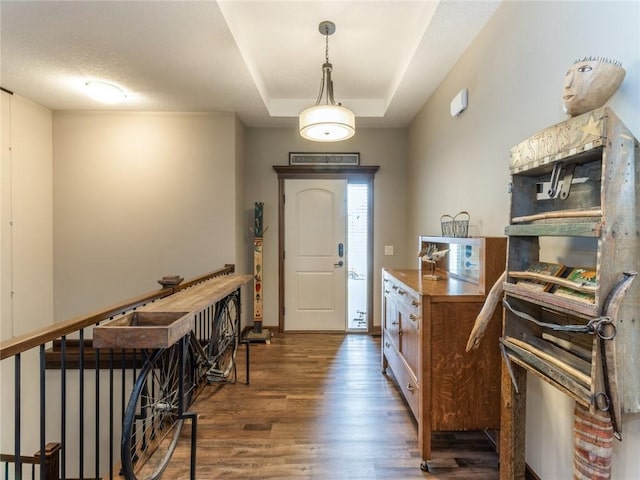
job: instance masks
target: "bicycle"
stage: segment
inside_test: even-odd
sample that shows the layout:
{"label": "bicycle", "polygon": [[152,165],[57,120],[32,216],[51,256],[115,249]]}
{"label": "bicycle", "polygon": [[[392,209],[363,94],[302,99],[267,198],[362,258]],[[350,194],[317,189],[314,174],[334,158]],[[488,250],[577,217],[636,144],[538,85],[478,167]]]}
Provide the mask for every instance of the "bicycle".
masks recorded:
{"label": "bicycle", "polygon": [[195,329],[169,348],[143,350],[145,360],[143,368],[136,380],[124,416],[121,449],[122,472],[126,480],[155,480],[162,475],[177,445],[185,419],[192,418],[192,479],[195,471],[195,414],[186,411],[205,382],[209,384],[223,382],[236,383],[236,354],[239,342],[238,330],[241,293],[237,290],[208,308],[196,314]]}

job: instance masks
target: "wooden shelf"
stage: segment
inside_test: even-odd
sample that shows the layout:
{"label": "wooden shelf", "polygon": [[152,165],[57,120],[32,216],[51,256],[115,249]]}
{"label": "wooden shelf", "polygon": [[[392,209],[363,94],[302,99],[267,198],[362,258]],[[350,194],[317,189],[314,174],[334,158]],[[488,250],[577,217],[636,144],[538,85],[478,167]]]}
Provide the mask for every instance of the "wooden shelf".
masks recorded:
{"label": "wooden shelf", "polygon": [[[506,468],[501,470],[501,479],[520,477],[522,472],[509,471],[511,465],[524,465],[525,410],[526,395],[517,395],[511,383],[524,389],[527,372],[531,372],[594,413],[599,409],[608,410],[615,435],[621,432],[622,412],[640,412],[640,381],[636,360],[640,355],[640,323],[635,321],[640,295],[640,284],[626,273],[640,270],[640,240],[636,226],[640,201],[637,183],[632,180],[640,177],[640,144],[609,107],[605,106],[572,118],[543,130],[512,148],[510,166],[512,190],[510,208],[511,224],[504,229],[508,238],[507,279],[504,283],[504,317],[501,343],[505,355],[515,367],[502,374],[503,430],[507,433],[501,437],[501,451],[507,452],[503,459]],[[590,271],[591,286],[572,283],[569,278],[544,276],[527,270],[548,258],[567,258],[563,263],[579,258],[586,263],[572,271]],[[541,282],[548,288],[527,288],[526,281]],[[580,243],[580,254],[572,258],[570,247],[576,243]],[[551,239],[541,242],[542,237],[556,237],[559,241]],[[581,237],[586,240],[574,242],[572,238]],[[562,251],[552,251],[557,245]]]}
{"label": "wooden shelf", "polygon": [[564,371],[543,360],[535,354],[521,348],[505,340],[501,340],[501,342],[509,352],[509,359],[521,367],[533,373],[546,382],[559,389],[564,393],[583,405],[589,409],[592,405],[592,394],[590,388],[578,382]]}
{"label": "wooden shelf", "polygon": [[516,284],[505,282],[503,286],[506,293],[515,297],[535,304],[545,308],[557,309],[566,314],[580,315],[586,318],[591,318],[599,315],[599,305],[588,303],[580,300],[563,297],[546,292],[533,291],[525,287],[519,286]]}
{"label": "wooden shelf", "polygon": [[600,237],[602,226],[601,221],[591,221],[580,222],[544,223],[514,224],[506,227],[504,233],[508,236],[536,236],[540,237],[547,236],[561,237],[565,236],[570,237],[592,237],[596,238]]}

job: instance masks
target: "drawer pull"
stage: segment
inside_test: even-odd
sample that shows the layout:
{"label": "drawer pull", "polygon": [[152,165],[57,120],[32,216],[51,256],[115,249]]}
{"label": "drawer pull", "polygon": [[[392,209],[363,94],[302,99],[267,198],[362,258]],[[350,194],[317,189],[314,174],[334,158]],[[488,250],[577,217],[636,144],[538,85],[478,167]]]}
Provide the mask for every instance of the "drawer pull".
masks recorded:
{"label": "drawer pull", "polygon": [[420,306],[420,303],[415,300],[412,300],[411,305],[412,303],[412,306],[416,307]]}
{"label": "drawer pull", "polygon": [[408,385],[407,383],[406,388],[409,392],[413,394],[415,390],[415,387],[413,385],[409,384]]}
{"label": "drawer pull", "polygon": [[402,289],[399,289],[398,291],[399,295],[406,295],[407,293],[408,292]]}
{"label": "drawer pull", "polygon": [[412,321],[416,321],[420,318],[417,315],[413,314],[409,314],[409,319],[411,319]]}
{"label": "drawer pull", "polygon": [[385,294],[389,294],[391,292],[389,290],[385,289],[384,292]]}
{"label": "drawer pull", "polygon": [[400,323],[397,321],[393,321],[392,320],[391,325],[397,325]]}
{"label": "drawer pull", "polygon": [[396,285],[392,285],[392,289],[397,290],[398,290],[399,287]]}
{"label": "drawer pull", "polygon": [[388,348],[390,347],[390,343],[389,342],[385,342],[385,347]]}

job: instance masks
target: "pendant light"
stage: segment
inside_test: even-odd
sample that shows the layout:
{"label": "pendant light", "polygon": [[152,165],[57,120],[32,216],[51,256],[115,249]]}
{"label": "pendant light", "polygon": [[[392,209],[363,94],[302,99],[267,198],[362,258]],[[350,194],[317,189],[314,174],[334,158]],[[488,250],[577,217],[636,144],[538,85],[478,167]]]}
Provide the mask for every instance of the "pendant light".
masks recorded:
{"label": "pendant light", "polygon": [[329,61],[328,44],[328,37],[334,33],[336,28],[334,22],[324,21],[319,24],[319,32],[325,36],[325,62],[322,67],[323,73],[320,90],[315,105],[302,111],[299,116],[299,131],[301,136],[309,140],[321,142],[332,142],[344,140],[353,136],[355,132],[355,117],[353,112],[334,100],[332,78],[331,80],[332,65]]}

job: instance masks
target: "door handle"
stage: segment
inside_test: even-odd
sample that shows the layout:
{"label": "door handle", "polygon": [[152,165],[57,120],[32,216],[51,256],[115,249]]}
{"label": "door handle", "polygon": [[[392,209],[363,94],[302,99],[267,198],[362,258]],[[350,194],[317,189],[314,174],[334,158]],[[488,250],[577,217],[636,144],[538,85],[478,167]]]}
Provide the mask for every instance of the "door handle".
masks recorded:
{"label": "door handle", "polygon": [[334,264],[334,268],[338,268],[343,266],[344,264],[344,263],[341,259],[339,262]]}

